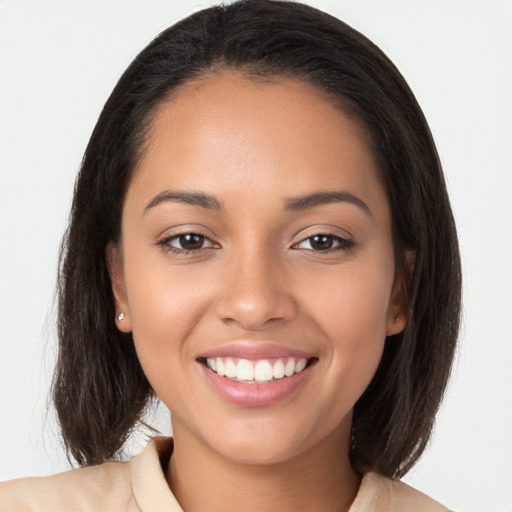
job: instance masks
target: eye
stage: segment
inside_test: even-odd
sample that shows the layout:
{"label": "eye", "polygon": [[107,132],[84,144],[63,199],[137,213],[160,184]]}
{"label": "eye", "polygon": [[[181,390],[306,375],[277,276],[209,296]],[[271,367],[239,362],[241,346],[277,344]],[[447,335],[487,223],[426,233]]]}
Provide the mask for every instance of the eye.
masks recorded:
{"label": "eye", "polygon": [[184,234],[175,235],[164,239],[157,243],[166,249],[173,252],[184,253],[198,251],[216,246],[210,239],[203,235],[196,233],[182,233]]}
{"label": "eye", "polygon": [[336,250],[347,249],[351,247],[354,242],[335,235],[325,234],[319,234],[312,236],[305,239],[294,246],[295,248],[315,251],[320,252],[324,252]]}

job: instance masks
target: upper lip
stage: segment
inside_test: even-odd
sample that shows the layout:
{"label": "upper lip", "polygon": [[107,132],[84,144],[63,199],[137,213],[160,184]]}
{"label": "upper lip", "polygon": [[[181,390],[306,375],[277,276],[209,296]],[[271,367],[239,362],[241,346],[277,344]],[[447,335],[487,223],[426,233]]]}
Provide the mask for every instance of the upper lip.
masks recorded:
{"label": "upper lip", "polygon": [[202,352],[197,359],[203,359],[219,357],[230,357],[242,359],[254,360],[272,358],[304,358],[309,359],[315,356],[313,354],[302,351],[273,342],[256,342],[253,340],[239,340]]}

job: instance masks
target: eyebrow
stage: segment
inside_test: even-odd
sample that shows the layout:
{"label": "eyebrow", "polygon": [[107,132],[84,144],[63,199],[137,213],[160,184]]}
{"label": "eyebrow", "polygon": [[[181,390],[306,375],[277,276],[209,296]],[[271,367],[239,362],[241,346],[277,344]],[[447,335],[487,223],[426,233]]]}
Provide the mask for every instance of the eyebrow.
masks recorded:
{"label": "eyebrow", "polygon": [[371,211],[367,204],[363,200],[352,194],[345,191],[323,191],[293,198],[287,198],[285,206],[285,210],[290,211],[298,211],[311,209],[323,205],[339,202],[346,202],[355,205],[371,216]]}
{"label": "eyebrow", "polygon": [[200,207],[209,210],[219,211],[223,208],[221,201],[211,195],[200,192],[188,191],[179,191],[167,190],[160,193],[153,198],[144,209],[144,213],[164,202],[178,202]]}
{"label": "eyebrow", "polygon": [[[361,199],[345,191],[322,191],[297,197],[285,199],[285,211],[299,211],[311,209],[323,205],[339,202],[346,202],[357,206],[363,210],[367,214],[371,215],[371,212],[367,204]],[[207,210],[218,211],[223,210],[223,203],[214,196],[205,193],[192,191],[186,191],[166,190],[156,195],[148,204],[144,209],[144,213],[160,204],[164,202],[177,202],[200,207]]]}

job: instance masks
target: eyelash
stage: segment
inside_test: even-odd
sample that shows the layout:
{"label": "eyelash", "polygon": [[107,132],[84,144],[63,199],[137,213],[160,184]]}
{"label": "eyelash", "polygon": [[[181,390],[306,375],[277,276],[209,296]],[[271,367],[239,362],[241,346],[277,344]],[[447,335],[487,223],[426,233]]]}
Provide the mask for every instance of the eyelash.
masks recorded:
{"label": "eyelash", "polygon": [[[156,243],[165,251],[184,256],[198,254],[206,250],[209,250],[218,247],[211,239],[199,233],[193,232],[187,232],[163,238]],[[338,244],[333,247],[330,247],[324,250],[306,249],[305,250],[320,254],[325,253],[331,253],[337,251],[349,251],[356,243],[352,240],[328,233],[318,233],[305,238],[293,246],[292,249],[301,249],[297,247],[305,242],[309,241],[311,247],[311,241],[316,238],[326,238],[333,242]],[[203,241],[208,241],[211,245],[207,247],[201,247],[197,249],[187,249],[175,247],[169,244],[174,241],[187,236],[195,236],[202,239]]]}
{"label": "eyelash", "polygon": [[299,243],[294,245],[293,247],[297,247],[298,245],[302,244],[307,241],[310,241],[310,246],[312,240],[316,238],[327,238],[338,244],[336,246],[323,250],[305,249],[317,253],[331,253],[337,251],[347,251],[354,246],[355,242],[352,240],[341,237],[340,236],[328,233],[317,233],[301,240]]}
{"label": "eyelash", "polygon": [[[205,250],[214,249],[216,244],[209,238],[199,233],[195,232],[187,232],[165,237],[156,243],[162,247],[164,251],[169,252],[180,255],[192,255],[197,254]],[[198,249],[187,249],[175,247],[169,244],[174,241],[187,236],[195,236],[200,238],[204,241],[210,242],[211,246],[207,247],[202,247]]]}

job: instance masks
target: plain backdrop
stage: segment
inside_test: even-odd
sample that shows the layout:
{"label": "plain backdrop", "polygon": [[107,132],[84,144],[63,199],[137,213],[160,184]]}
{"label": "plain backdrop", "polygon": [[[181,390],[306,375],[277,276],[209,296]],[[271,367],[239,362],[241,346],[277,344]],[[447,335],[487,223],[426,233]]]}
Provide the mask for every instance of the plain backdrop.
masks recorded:
{"label": "plain backdrop", "polygon": [[[456,510],[469,512],[512,511],[512,58],[512,0],[310,0],[311,4],[333,13],[367,35],[389,55],[408,80],[427,116],[442,158],[460,237],[464,275],[464,317],[460,346],[451,384],[438,418],[436,430],[429,450],[405,480]],[[60,0],[0,0],[0,480],[29,475],[45,475],[69,468],[58,440],[54,417],[47,413],[47,394],[55,353],[54,285],[59,242],[65,227],[75,178],[85,146],[101,108],[119,76],[138,52],[162,29],[209,2],[158,0]],[[170,424],[163,412],[153,419],[165,434]],[[141,442],[133,441],[135,451]]]}

